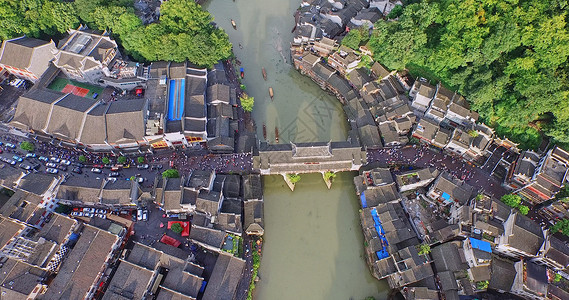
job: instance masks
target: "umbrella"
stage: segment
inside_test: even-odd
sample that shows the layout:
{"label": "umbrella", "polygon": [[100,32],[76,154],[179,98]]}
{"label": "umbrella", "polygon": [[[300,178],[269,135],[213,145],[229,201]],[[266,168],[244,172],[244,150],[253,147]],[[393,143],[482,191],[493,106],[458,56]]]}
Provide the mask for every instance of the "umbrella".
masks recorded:
{"label": "umbrella", "polygon": [[164,223],[161,222],[160,224],[160,228],[163,228],[164,227]]}

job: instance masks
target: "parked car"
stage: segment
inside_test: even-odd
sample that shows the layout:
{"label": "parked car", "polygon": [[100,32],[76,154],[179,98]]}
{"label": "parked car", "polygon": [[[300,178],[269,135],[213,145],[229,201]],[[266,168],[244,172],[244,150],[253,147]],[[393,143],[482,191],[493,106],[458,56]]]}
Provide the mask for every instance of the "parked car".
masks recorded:
{"label": "parked car", "polygon": [[48,162],[49,159],[47,157],[41,156],[37,159],[43,162]]}
{"label": "parked car", "polygon": [[24,157],[29,158],[35,158],[38,156],[34,153],[29,153]]}
{"label": "parked car", "polygon": [[145,179],[146,178],[140,177],[139,177],[135,180],[139,183],[143,183]]}
{"label": "parked car", "polygon": [[112,177],[116,177],[120,176],[120,173],[116,172],[113,172],[109,173],[109,176]]}
{"label": "parked car", "polygon": [[51,157],[50,160],[51,161],[55,163],[60,163],[61,160],[59,158],[55,157]]}
{"label": "parked car", "polygon": [[95,212],[99,214],[105,214],[108,212],[106,210],[102,209],[96,209],[96,211]]}
{"label": "parked car", "polygon": [[57,164],[52,162],[48,162],[46,165],[46,167],[51,168],[57,168]]}
{"label": "parked car", "polygon": [[74,167],[72,170],[72,172],[79,174],[82,174],[82,171],[80,167]]}
{"label": "parked car", "polygon": [[58,172],[58,170],[53,168],[48,168],[47,167],[46,172],[52,174],[57,174]]}
{"label": "parked car", "polygon": [[105,166],[98,164],[93,165],[94,169],[95,168],[103,169],[104,167]]}
{"label": "parked car", "polygon": [[142,209],[138,209],[137,212],[137,221],[141,221],[143,217],[143,213]]}
{"label": "parked car", "polygon": [[65,165],[58,165],[57,168],[62,171],[67,171],[67,166]]}
{"label": "parked car", "polygon": [[23,160],[24,159],[16,155],[15,155],[11,158],[17,162],[22,162]]}
{"label": "parked car", "polygon": [[137,168],[140,169],[148,169],[149,167],[149,165],[147,164],[143,164],[141,165],[137,165]]}
{"label": "parked car", "polygon": [[102,173],[102,170],[98,168],[93,168],[92,167],[91,172],[99,174]]}
{"label": "parked car", "polygon": [[68,160],[62,159],[60,162],[60,163],[68,166],[72,163]]}
{"label": "parked car", "polygon": [[16,147],[14,144],[10,143],[6,143],[5,146],[12,149],[15,149]]}
{"label": "parked car", "polygon": [[142,220],[145,221],[149,220],[148,219],[148,212],[145,208],[145,210],[143,210]]}
{"label": "parked car", "polygon": [[71,164],[74,166],[81,168],[85,167],[83,166],[85,165],[79,162],[72,162]]}

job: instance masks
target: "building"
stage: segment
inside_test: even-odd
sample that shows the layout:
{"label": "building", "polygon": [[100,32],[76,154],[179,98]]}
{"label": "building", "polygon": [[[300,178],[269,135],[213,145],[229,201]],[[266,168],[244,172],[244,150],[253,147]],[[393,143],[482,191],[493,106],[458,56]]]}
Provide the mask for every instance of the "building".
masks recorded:
{"label": "building", "polygon": [[412,107],[422,113],[425,113],[431,102],[436,92],[436,88],[428,83],[420,80],[416,80],[414,84],[409,93],[412,100]]}
{"label": "building", "polygon": [[48,289],[43,297],[46,299],[69,299],[90,298],[94,296],[101,283],[102,280],[115,256],[118,254],[124,232],[120,235],[116,235],[89,225],[85,224],[83,229],[74,247],[69,253],[65,259],[56,276],[50,284]]}
{"label": "building", "polygon": [[538,300],[546,299],[548,288],[548,277],[546,268],[547,267],[523,260],[515,263],[514,265],[516,272],[516,274],[512,288],[510,293],[517,295],[525,299]]}
{"label": "building", "polygon": [[538,256],[544,242],[543,230],[535,223],[530,219],[516,212],[511,214],[504,224],[504,232],[499,238],[495,251],[501,254],[515,258],[523,257],[528,258],[534,258]]}
{"label": "building", "polygon": [[70,177],[59,185],[56,196],[60,203],[73,206],[104,208],[108,209],[131,208],[135,208],[143,194],[137,181],[128,181],[112,179],[106,179],[85,181],[79,178]]}
{"label": "building", "polygon": [[467,204],[475,195],[475,191],[473,187],[445,172],[442,172],[429,189],[427,196],[432,199],[444,205],[452,204],[461,206]]}
{"label": "building", "polygon": [[0,68],[6,69],[8,73],[13,75],[19,78],[29,80],[36,83],[48,68],[50,63],[53,58],[53,53],[56,49],[54,41],[45,41],[33,38],[23,36],[17,38],[4,40],[0,54]]}
{"label": "building", "polygon": [[218,257],[209,281],[207,285],[202,299],[207,300],[230,300],[234,299],[237,287],[241,279],[244,267],[246,262],[242,259],[223,252],[221,252]]}
{"label": "building", "polygon": [[439,174],[439,170],[435,168],[426,168],[404,172],[396,175],[396,181],[400,192],[403,192],[420,188],[429,185]]}
{"label": "building", "polygon": [[97,84],[102,77],[110,74],[109,66],[115,57],[120,56],[117,43],[111,39],[108,32],[99,33],[89,29],[85,26],[80,26],[77,30],[69,29],[69,36],[59,42],[58,49],[53,52],[54,58],[53,64],[57,67],[68,77],[80,81]]}
{"label": "building", "polygon": [[556,271],[564,270],[569,267],[569,247],[566,243],[562,241],[550,234],[548,234],[542,247],[539,251],[539,255],[532,261],[544,265]]}
{"label": "building", "polygon": [[560,190],[564,186],[569,168],[569,153],[557,146],[548,151],[546,155],[542,157],[537,165],[529,183],[514,192],[518,194],[534,204],[538,204],[553,198]]}

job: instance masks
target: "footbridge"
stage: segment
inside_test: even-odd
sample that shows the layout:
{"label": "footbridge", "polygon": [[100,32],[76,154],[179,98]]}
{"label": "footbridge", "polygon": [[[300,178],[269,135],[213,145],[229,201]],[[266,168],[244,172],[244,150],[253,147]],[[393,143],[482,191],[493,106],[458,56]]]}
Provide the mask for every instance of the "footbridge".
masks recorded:
{"label": "footbridge", "polygon": [[321,173],[329,189],[331,184],[331,180],[326,180],[325,173],[330,172],[355,171],[359,170],[361,166],[367,164],[367,159],[366,152],[362,150],[359,144],[348,141],[341,142],[323,142],[303,143],[277,144],[269,144],[265,142],[260,143],[259,147],[258,154],[253,157],[253,168],[260,170],[261,175],[282,175],[285,180],[291,189],[294,189],[294,183],[291,183],[287,174]]}

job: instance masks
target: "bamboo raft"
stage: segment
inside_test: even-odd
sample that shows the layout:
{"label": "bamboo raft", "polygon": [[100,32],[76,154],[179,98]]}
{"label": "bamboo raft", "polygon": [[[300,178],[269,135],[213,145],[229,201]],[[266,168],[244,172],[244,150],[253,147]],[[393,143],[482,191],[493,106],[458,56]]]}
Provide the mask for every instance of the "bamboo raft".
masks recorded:
{"label": "bamboo raft", "polygon": [[232,27],[236,30],[237,29],[236,22],[232,19],[231,18],[231,23]]}
{"label": "bamboo raft", "polygon": [[262,70],[262,74],[265,81],[267,80],[267,74],[265,69],[263,66]]}
{"label": "bamboo raft", "polygon": [[269,87],[269,95],[272,100],[274,96],[274,93],[272,87]]}

